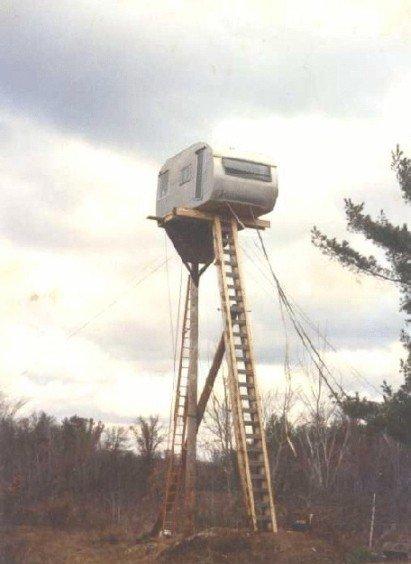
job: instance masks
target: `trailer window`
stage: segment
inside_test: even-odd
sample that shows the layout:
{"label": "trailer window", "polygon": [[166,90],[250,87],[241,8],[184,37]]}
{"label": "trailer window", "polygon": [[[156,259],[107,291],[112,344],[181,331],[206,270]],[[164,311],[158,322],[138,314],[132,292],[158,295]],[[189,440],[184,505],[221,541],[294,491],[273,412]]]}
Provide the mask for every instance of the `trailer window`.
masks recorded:
{"label": "trailer window", "polygon": [[167,170],[165,171],[159,175],[159,183],[158,198],[160,199],[164,197],[167,193],[168,192],[169,176],[169,171]]}
{"label": "trailer window", "polygon": [[180,177],[180,185],[182,185],[191,180],[192,174],[192,168],[191,164],[187,166],[186,166],[181,170]]}
{"label": "trailer window", "polygon": [[237,159],[229,158],[222,158],[222,163],[226,174],[237,176],[245,178],[263,181],[267,182],[271,182],[271,167],[268,165]]}

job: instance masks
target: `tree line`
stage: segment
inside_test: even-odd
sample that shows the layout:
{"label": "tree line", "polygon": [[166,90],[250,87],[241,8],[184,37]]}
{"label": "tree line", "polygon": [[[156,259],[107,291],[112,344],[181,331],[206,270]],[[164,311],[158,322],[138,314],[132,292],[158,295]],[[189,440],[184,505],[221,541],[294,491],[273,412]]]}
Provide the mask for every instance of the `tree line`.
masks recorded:
{"label": "tree line", "polygon": [[[59,421],[44,412],[20,418],[17,410],[3,399],[0,405],[0,513],[3,524],[15,525],[22,524],[99,529],[116,526],[137,532],[147,530],[154,521],[162,500],[166,469],[165,432],[158,416],[141,417],[130,427],[105,428],[103,424],[90,419],[74,416]],[[288,410],[292,400],[281,409],[271,396],[265,400],[265,421],[268,452],[280,524],[286,525],[291,519],[313,512],[320,527],[336,531],[361,531],[366,529],[372,494],[377,494],[377,531],[382,532],[396,523],[400,524],[407,509],[407,489],[410,477],[410,452],[407,447],[386,434],[370,428],[358,419],[346,416],[341,409],[326,398],[313,397],[309,411],[295,423],[289,419]],[[231,422],[228,402],[213,395],[205,417],[198,470],[199,526],[246,526],[237,471],[235,448],[231,440]]]}

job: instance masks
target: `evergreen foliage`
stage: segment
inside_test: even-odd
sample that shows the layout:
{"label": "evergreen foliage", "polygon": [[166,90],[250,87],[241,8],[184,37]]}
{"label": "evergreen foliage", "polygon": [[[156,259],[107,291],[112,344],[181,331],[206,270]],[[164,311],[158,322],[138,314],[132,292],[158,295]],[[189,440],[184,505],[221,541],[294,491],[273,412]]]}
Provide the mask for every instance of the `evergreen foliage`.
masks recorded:
{"label": "evergreen foliage", "polygon": [[[343,266],[356,272],[363,273],[394,283],[399,287],[401,295],[400,310],[404,312],[408,324],[411,311],[411,300],[410,281],[411,263],[410,259],[411,239],[407,224],[395,225],[389,221],[382,210],[377,218],[373,218],[364,211],[364,203],[356,204],[349,198],[344,200],[348,231],[360,234],[384,251],[387,265],[383,265],[372,255],[366,256],[354,249],[347,240],[340,241],[329,237],[314,226],[312,230],[312,243],[326,255],[339,261]],[[356,395],[347,399],[343,403],[346,413],[352,417],[366,421],[370,428],[384,431],[405,444],[411,445],[411,345],[409,335],[405,328],[401,334],[401,339],[407,351],[407,358],[401,361],[401,366],[404,376],[404,382],[395,393],[385,381],[382,386],[383,399],[381,403],[367,400]],[[403,200],[408,205],[411,201],[411,161],[397,145],[392,154],[391,167],[395,172]]]}

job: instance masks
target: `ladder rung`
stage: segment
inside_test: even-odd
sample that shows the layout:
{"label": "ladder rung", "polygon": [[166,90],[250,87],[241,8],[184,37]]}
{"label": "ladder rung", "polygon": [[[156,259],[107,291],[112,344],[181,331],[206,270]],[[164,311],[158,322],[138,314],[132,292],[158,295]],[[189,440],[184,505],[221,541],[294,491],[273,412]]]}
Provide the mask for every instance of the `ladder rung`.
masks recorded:
{"label": "ladder rung", "polygon": [[[257,432],[258,434],[259,430],[253,429],[253,430],[246,432],[245,436],[249,439],[254,438],[255,438]],[[256,422],[244,420],[244,424],[246,427],[251,426],[254,424],[258,425],[257,424]]]}
{"label": "ladder rung", "polygon": [[[258,419],[254,419],[256,420],[248,421],[244,421],[245,425],[248,426],[256,427],[260,427],[260,423]],[[253,430],[253,433],[259,432],[257,430]]]}
{"label": "ladder rung", "polygon": [[257,521],[264,522],[270,522],[271,524],[271,515],[257,515],[256,517]]}
{"label": "ladder rung", "polygon": [[242,310],[243,308],[243,302],[241,298],[239,298],[235,295],[231,296],[230,294],[229,296],[229,300],[233,301],[237,305],[241,306]]}
{"label": "ladder rung", "polygon": [[250,460],[249,461],[250,466],[255,466],[253,467],[260,466],[264,466],[264,461],[261,461],[253,460],[252,459]]}
{"label": "ladder rung", "polygon": [[[261,449],[257,451],[250,452],[248,448],[248,452],[249,456],[253,456],[262,457],[263,455],[263,450]],[[253,458],[249,458],[251,464],[251,461],[257,461],[257,459]]]}
{"label": "ladder rung", "polygon": [[246,432],[245,434],[247,438],[261,439],[261,434],[257,433],[259,432],[252,432],[248,433]]}
{"label": "ladder rung", "polygon": [[[255,502],[256,507],[257,507],[262,510],[265,510],[270,508],[270,506],[269,502]],[[257,518],[258,520],[258,515]]]}
{"label": "ladder rung", "polygon": [[247,449],[249,454],[255,454],[258,456],[259,454],[263,454],[263,448],[256,445],[248,445],[248,447]]}
{"label": "ladder rung", "polygon": [[258,493],[264,494],[268,493],[268,488],[267,484],[257,484],[259,485],[255,485],[253,489]]}

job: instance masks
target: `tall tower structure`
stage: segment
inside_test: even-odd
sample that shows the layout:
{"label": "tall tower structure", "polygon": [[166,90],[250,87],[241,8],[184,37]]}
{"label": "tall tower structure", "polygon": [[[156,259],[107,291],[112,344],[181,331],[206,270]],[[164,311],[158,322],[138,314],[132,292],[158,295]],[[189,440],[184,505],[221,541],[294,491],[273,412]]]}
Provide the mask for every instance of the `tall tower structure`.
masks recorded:
{"label": "tall tower structure", "polygon": [[[251,528],[256,531],[277,531],[274,503],[253,347],[238,241],[238,232],[243,229],[266,229],[270,222],[258,218],[273,209],[278,193],[276,167],[272,164],[236,155],[222,155],[204,143],[197,143],[166,161],[160,171],[157,195],[156,216],[152,217],[167,232],[189,273],[181,336],[179,366],[176,385],[164,501],[155,529],[161,531],[192,533],[195,527],[196,501],[196,437],[215,379],[224,356],[228,367],[227,384],[231,410],[239,473],[245,508]],[[223,326],[223,331],[203,391],[198,399],[198,307],[201,275],[214,261],[217,269]]]}

